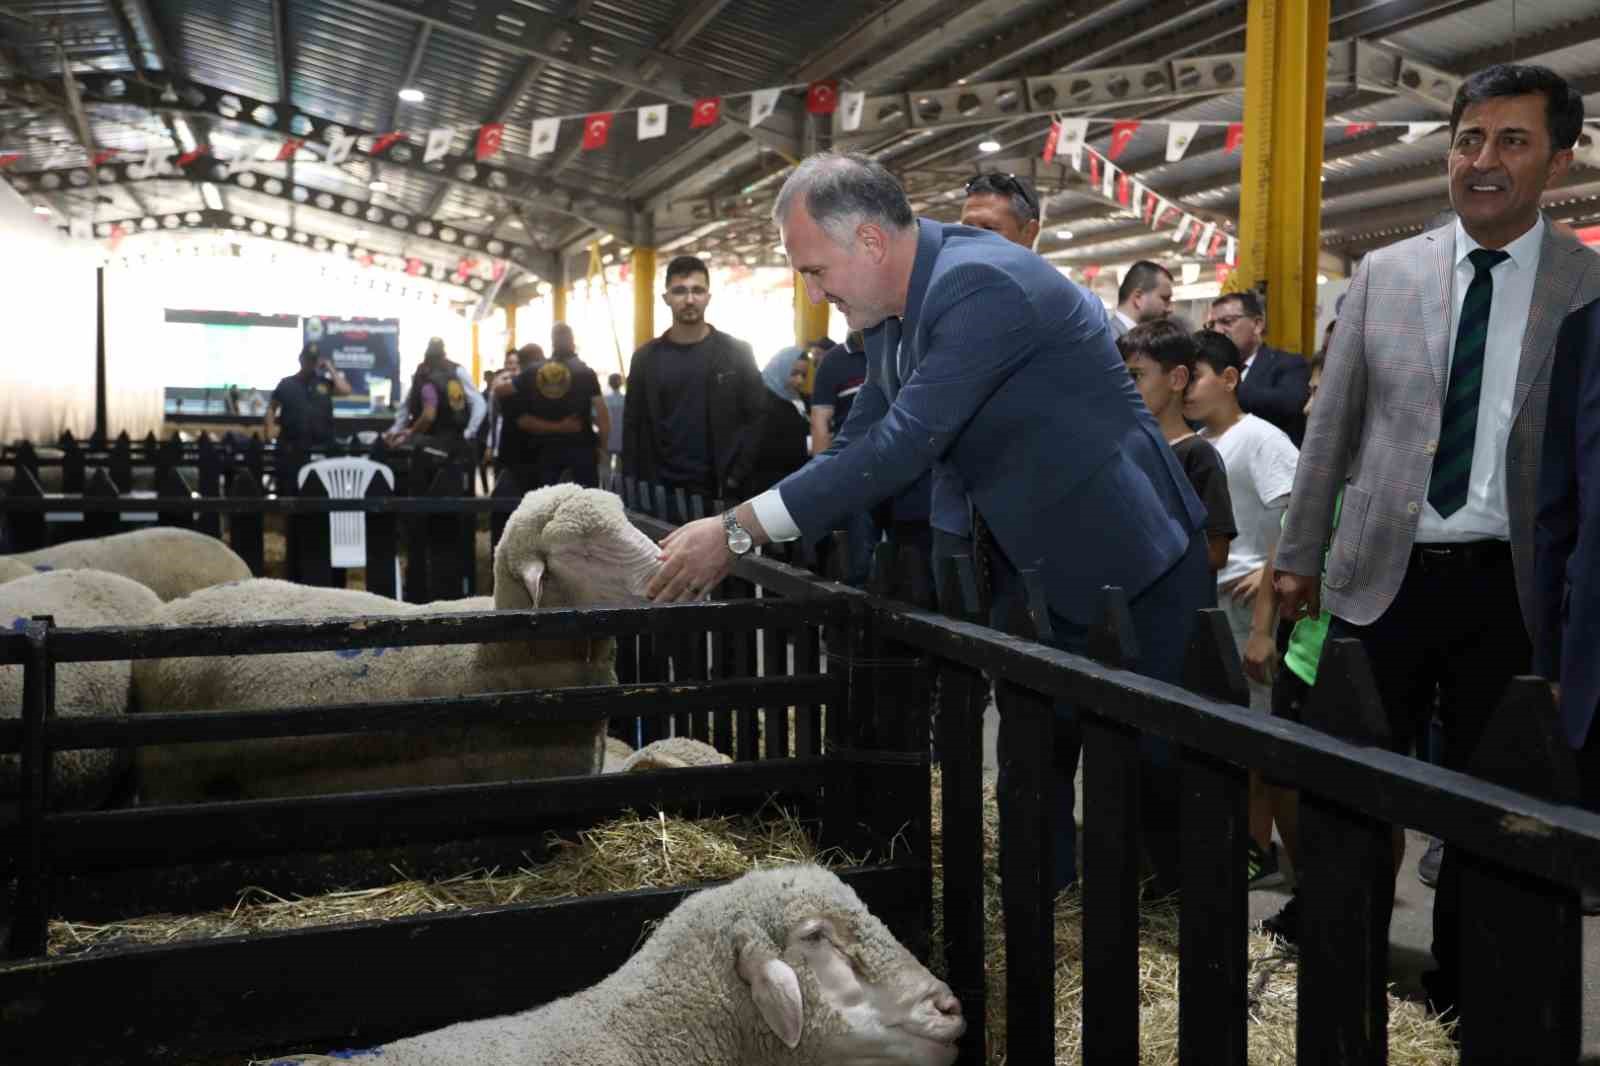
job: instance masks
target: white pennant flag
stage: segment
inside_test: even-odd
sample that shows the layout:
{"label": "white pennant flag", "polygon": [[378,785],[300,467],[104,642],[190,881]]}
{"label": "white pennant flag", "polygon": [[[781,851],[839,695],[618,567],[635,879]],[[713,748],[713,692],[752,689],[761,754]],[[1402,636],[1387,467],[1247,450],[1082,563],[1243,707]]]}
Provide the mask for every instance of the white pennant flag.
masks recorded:
{"label": "white pennant flag", "polygon": [[638,108],[638,130],[637,139],[641,141],[663,136],[667,128],[667,105],[661,104]]}
{"label": "white pennant flag", "polygon": [[1592,167],[1600,167],[1600,127],[1585,125],[1582,129],[1578,140],[1573,149],[1575,159],[1580,162]]}
{"label": "white pennant flag", "polygon": [[1192,224],[1197,224],[1197,220],[1192,216],[1186,213],[1183,216],[1172,238],[1172,242],[1176,244],[1182,244]]}
{"label": "white pennant flag", "polygon": [[1168,132],[1166,152],[1166,161],[1176,162],[1182,159],[1199,129],[1198,122],[1173,122],[1168,124]]}
{"label": "white pennant flag", "polygon": [[258,164],[256,157],[262,145],[266,143],[264,139],[247,139],[242,141],[234,159],[224,165],[224,177],[229,177],[257,169]]}
{"label": "white pennant flag", "polygon": [[1225,240],[1225,261],[1229,264],[1234,264],[1236,261],[1236,239],[1230,236]]}
{"label": "white pennant flag", "polygon": [[356,134],[330,133],[324,160],[327,164],[336,165],[344,163],[349,157],[357,141]]}
{"label": "white pennant flag", "polygon": [[430,130],[426,139],[423,161],[426,164],[443,158],[449,153],[454,136],[454,129],[450,127],[442,127]]}
{"label": "white pennant flag", "polygon": [[1144,204],[1146,196],[1149,195],[1147,188],[1137,181],[1133,181],[1133,186],[1131,204],[1131,210],[1137,215],[1142,214]]}
{"label": "white pennant flag", "polygon": [[1412,144],[1446,125],[1444,121],[1408,122],[1406,132],[1399,137],[1401,143]]}
{"label": "white pennant flag", "polygon": [[1196,251],[1202,255],[1206,255],[1215,230],[1215,223],[1208,222],[1201,231],[1199,239],[1196,246]]}
{"label": "white pennant flag", "polygon": [[559,118],[541,118],[533,121],[530,133],[529,156],[536,157],[553,152],[556,146],[560,123]]}
{"label": "white pennant flag", "polygon": [[1060,131],[1056,149],[1057,156],[1070,156],[1072,165],[1075,170],[1081,170],[1082,156],[1089,120],[1080,118],[1059,118]]}
{"label": "white pennant flag", "polygon": [[865,96],[864,91],[842,92],[840,99],[841,104],[839,113],[841,130],[848,132],[859,130],[864,110]]}
{"label": "white pennant flag", "polygon": [[93,240],[93,227],[91,221],[85,218],[76,218],[69,221],[69,235],[74,238]]}
{"label": "white pennant flag", "polygon": [[1152,229],[1156,229],[1160,224],[1163,216],[1170,206],[1169,203],[1159,196],[1155,196],[1155,207],[1150,218],[1150,224]]}
{"label": "white pennant flag", "polygon": [[749,123],[751,127],[757,126],[768,117],[774,113],[781,90],[777,89],[764,89],[755,91],[750,94],[751,104]]}
{"label": "white pennant flag", "polygon": [[1103,170],[1101,190],[1103,197],[1112,198],[1115,193],[1115,176],[1118,172],[1117,168],[1108,160],[1102,158]]}
{"label": "white pennant flag", "polygon": [[153,141],[147,147],[143,162],[136,165],[143,176],[152,177],[169,172],[171,168],[167,160],[167,150],[169,146],[165,142]]}

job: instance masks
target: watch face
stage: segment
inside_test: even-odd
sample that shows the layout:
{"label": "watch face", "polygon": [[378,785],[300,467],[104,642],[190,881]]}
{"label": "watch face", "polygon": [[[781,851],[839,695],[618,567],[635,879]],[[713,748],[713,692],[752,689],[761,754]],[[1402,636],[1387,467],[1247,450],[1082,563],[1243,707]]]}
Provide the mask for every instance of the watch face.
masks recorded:
{"label": "watch face", "polygon": [[728,544],[731,551],[738,556],[748,553],[753,546],[753,540],[748,531],[739,528],[728,535]]}

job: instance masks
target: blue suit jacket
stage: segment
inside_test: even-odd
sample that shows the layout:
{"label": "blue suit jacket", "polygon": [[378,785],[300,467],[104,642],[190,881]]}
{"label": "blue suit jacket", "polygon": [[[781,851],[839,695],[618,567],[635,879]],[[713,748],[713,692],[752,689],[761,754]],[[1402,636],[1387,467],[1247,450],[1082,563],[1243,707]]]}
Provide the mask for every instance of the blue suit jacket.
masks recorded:
{"label": "blue suit jacket", "polygon": [[1267,420],[1288,434],[1297,448],[1302,444],[1306,427],[1304,408],[1309,392],[1309,363],[1299,355],[1275,349],[1263,344],[1258,349],[1248,374],[1238,388],[1238,399],[1242,410]]}
{"label": "blue suit jacket", "polygon": [[1575,748],[1583,747],[1600,703],[1600,300],[1569,314],[1558,336],[1552,367],[1546,429],[1539,478],[1539,499],[1535,530],[1535,672],[1561,683],[1561,718],[1568,741]]}
{"label": "blue suit jacket", "polygon": [[1097,303],[1036,254],[987,231],[919,219],[918,245],[904,316],[867,331],[868,377],[833,448],[779,484],[783,502],[805,537],[815,540],[856,512],[900,491],[935,463],[963,485],[1009,559],[1018,567],[1040,569],[1052,609],[1077,623],[1095,620],[1101,586],[1117,585],[1136,597],[1181,559],[1206,513],[1131,380]]}

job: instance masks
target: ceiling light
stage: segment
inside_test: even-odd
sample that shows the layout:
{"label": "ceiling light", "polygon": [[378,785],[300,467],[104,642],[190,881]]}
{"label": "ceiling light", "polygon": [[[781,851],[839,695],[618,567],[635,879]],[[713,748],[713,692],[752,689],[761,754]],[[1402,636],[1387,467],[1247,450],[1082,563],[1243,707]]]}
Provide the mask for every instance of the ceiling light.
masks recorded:
{"label": "ceiling light", "polygon": [[182,148],[186,152],[194,151],[197,146],[197,142],[191,129],[183,118],[179,118],[173,121],[174,130]]}
{"label": "ceiling light", "polygon": [[994,153],[1000,151],[1001,147],[1000,143],[994,140],[990,139],[980,142],[978,147],[981,152],[988,153]]}
{"label": "ceiling light", "polygon": [[224,206],[218,188],[212,183],[206,182],[201,185],[202,197],[207,207],[212,210],[222,210]]}
{"label": "ceiling light", "polygon": [[398,92],[399,99],[408,103],[422,103],[425,99],[425,94],[419,89],[412,87],[400,88]]}
{"label": "ceiling light", "polygon": [[382,180],[374,180],[369,182],[369,190],[376,192],[383,192],[387,191],[388,187],[387,183]]}
{"label": "ceiling light", "polygon": [[1327,283],[1328,279],[1325,274],[1319,273],[1316,278],[1317,284],[1321,285]]}
{"label": "ceiling light", "polygon": [[47,206],[43,204],[36,204],[33,209],[33,214],[41,216],[49,216],[51,213],[51,209]]}
{"label": "ceiling light", "polygon": [[1060,229],[1056,231],[1056,236],[1060,239],[1065,240],[1069,240],[1073,238],[1074,234],[1070,229]]}
{"label": "ceiling light", "polygon": [[360,240],[365,238],[369,235],[369,231],[364,228],[356,230],[354,235],[356,239]]}
{"label": "ceiling light", "polygon": [[525,228],[524,225],[520,219],[513,218],[508,223],[511,227],[520,229]]}

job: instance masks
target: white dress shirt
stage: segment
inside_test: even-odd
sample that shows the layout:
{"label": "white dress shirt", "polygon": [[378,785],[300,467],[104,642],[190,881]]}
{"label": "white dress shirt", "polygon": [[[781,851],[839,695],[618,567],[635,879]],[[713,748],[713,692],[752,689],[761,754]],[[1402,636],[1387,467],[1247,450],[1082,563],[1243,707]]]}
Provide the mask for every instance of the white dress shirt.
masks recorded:
{"label": "white dress shirt", "polygon": [[[1486,339],[1482,381],[1473,455],[1466,504],[1448,518],[1441,517],[1431,504],[1424,501],[1416,538],[1418,542],[1460,542],[1485,539],[1510,539],[1505,476],[1505,459],[1512,418],[1512,408],[1524,334],[1526,330],[1546,225],[1542,217],[1525,233],[1504,247],[1510,257],[1492,268],[1493,291]],[[1452,292],[1449,355],[1453,358],[1462,305],[1475,272],[1468,255],[1480,247],[1467,233],[1459,219],[1455,225],[1455,263]]]}
{"label": "white dress shirt", "polygon": [[1120,310],[1120,308],[1116,308],[1113,313],[1116,320],[1122,323],[1126,331],[1134,328],[1137,324],[1132,318]]}

